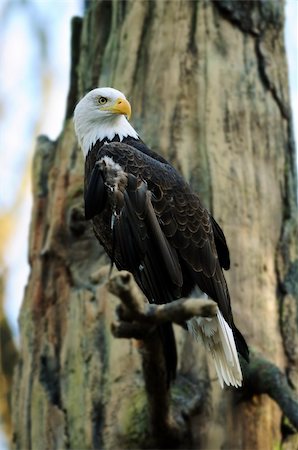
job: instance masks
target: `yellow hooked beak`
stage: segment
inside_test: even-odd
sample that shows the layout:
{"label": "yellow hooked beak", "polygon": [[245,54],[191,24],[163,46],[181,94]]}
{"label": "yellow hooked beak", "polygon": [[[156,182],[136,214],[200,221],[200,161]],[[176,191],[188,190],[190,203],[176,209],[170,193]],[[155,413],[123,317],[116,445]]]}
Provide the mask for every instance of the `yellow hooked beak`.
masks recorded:
{"label": "yellow hooked beak", "polygon": [[100,109],[110,111],[113,113],[117,114],[121,114],[126,115],[129,120],[131,116],[131,108],[130,104],[127,100],[122,98],[118,98],[112,106],[108,107],[109,106]]}

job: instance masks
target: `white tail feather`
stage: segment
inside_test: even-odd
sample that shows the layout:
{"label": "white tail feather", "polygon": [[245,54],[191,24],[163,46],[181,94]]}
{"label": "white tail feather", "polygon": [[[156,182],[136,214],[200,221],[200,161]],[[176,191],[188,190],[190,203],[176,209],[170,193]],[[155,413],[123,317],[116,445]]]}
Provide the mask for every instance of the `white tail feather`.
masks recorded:
{"label": "white tail feather", "polygon": [[217,315],[211,318],[194,318],[188,321],[187,322],[188,329],[195,338],[202,341],[212,356],[215,364],[215,367],[221,387],[223,388],[224,384],[238,387],[242,385],[242,374],[240,366],[234,338],[232,330],[223,317],[218,307],[217,310]]}

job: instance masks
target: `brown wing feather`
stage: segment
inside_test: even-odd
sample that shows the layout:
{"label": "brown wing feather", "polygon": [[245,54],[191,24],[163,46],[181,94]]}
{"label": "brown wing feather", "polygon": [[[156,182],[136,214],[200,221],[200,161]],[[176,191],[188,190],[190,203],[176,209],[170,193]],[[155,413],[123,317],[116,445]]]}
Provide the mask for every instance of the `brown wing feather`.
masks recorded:
{"label": "brown wing feather", "polygon": [[[199,199],[195,194],[191,192],[190,188],[186,183],[179,180],[181,184],[175,189],[179,192],[178,196],[174,190],[173,202],[167,202],[167,195],[163,196],[164,208],[159,204],[161,227],[165,235],[192,272],[193,278],[203,292],[218,302],[221,310],[227,322],[232,326],[232,315],[230,305],[230,301],[227,286],[221,268],[214,239],[213,225],[212,218],[209,213],[202,205]],[[170,219],[171,216],[171,225],[169,225]],[[166,222],[166,226],[162,225]]]}
{"label": "brown wing feather", "polygon": [[149,300],[159,303],[164,303],[180,296],[182,286],[183,282],[181,270],[176,250],[170,245],[161,229],[156,217],[151,201],[151,194],[147,187],[146,183],[132,175],[129,175],[128,182],[124,196],[123,207],[120,214],[115,223],[116,242],[120,247],[121,257],[126,262],[126,268],[131,271],[145,292]]}
{"label": "brown wing feather", "polygon": [[[108,155],[126,171],[138,178],[146,181],[148,188],[152,194],[150,214],[152,221],[152,230],[158,230],[148,246],[162,236],[166,238],[159,242],[159,250],[161,250],[160,242],[163,242],[164,250],[168,247],[176,250],[179,259],[183,261],[183,277],[189,285],[184,291],[190,291],[196,284],[213,299],[217,302],[227,322],[232,324],[232,317],[229,296],[226,283],[220,266],[227,266],[227,258],[228,252],[223,233],[211,216],[201,203],[197,195],[193,193],[190,187],[170,164],[166,164],[147,155],[136,149],[121,143],[112,143],[102,146],[95,158]],[[158,257],[149,261],[150,274],[154,264],[159,264]],[[148,275],[148,285],[155,285],[152,280]],[[127,248],[125,258],[129,259],[128,253],[133,250]],[[221,260],[219,260],[218,253],[221,244]],[[125,267],[125,261],[120,261],[119,266]],[[137,220],[142,221],[141,215]],[[136,228],[141,224],[135,224]]]}

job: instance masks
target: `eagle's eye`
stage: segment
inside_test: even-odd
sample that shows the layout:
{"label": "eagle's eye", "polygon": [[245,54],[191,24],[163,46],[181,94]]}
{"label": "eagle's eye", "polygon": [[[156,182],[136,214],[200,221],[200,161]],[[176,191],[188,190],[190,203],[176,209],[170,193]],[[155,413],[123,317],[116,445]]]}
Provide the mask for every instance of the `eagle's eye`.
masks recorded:
{"label": "eagle's eye", "polygon": [[100,105],[102,105],[106,103],[107,102],[107,98],[100,96],[97,100]]}

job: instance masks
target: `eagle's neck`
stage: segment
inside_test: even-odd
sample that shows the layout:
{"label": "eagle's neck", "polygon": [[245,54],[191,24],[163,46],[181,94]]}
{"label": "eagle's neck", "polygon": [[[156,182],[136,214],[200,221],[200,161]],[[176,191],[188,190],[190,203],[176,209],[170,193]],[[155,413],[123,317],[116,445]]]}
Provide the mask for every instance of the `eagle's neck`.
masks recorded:
{"label": "eagle's neck", "polygon": [[102,118],[100,122],[88,122],[80,121],[74,125],[76,125],[76,132],[85,158],[91,148],[97,141],[108,142],[112,141],[115,137],[119,137],[120,142],[126,137],[131,137],[135,139],[139,139],[138,134],[123,115],[116,115],[112,117]]}

